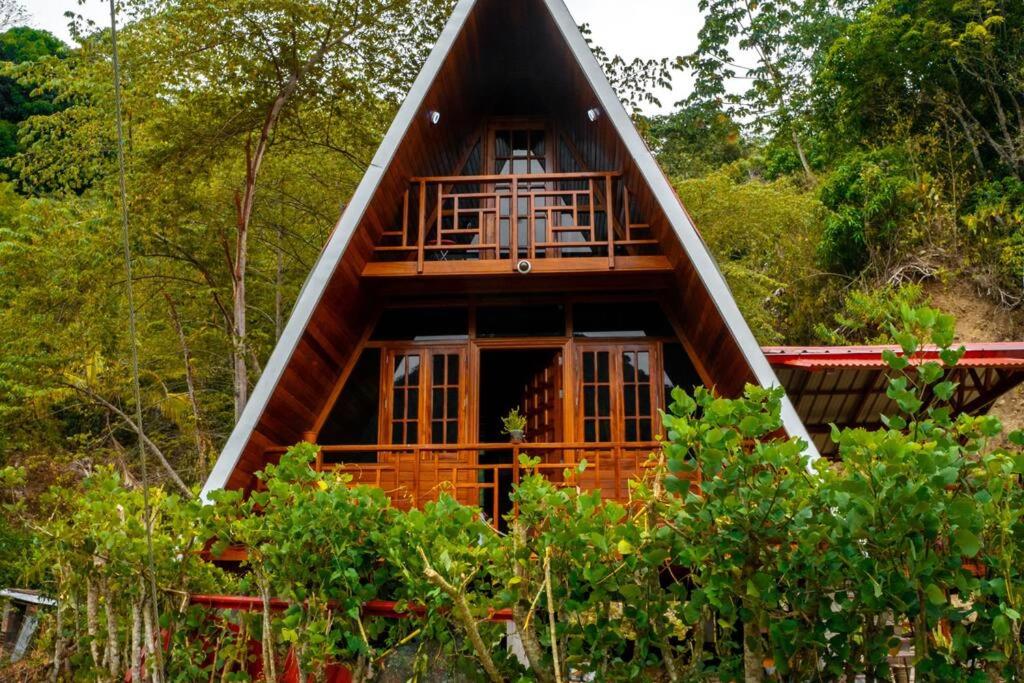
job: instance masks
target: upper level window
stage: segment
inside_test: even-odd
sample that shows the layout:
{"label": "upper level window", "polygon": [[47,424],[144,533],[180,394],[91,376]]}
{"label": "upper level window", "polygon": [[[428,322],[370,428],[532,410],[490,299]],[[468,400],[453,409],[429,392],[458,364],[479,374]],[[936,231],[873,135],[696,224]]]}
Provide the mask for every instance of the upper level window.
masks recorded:
{"label": "upper level window", "polygon": [[495,131],[494,148],[495,173],[503,175],[512,174],[516,175],[546,173],[547,167],[546,136],[544,129],[500,129]]}
{"label": "upper level window", "polygon": [[384,311],[371,337],[374,341],[420,341],[461,340],[468,339],[468,311],[464,308],[397,308]]}
{"label": "upper level window", "polygon": [[674,333],[660,306],[654,302],[621,302],[617,303],[582,303],[573,305],[574,335],[578,337],[603,338],[672,337]]}

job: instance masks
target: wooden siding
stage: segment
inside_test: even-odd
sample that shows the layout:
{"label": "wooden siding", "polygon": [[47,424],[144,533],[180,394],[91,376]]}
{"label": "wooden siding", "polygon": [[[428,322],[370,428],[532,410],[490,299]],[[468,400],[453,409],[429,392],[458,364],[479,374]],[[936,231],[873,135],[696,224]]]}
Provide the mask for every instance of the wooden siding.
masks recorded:
{"label": "wooden siding", "polygon": [[[396,286],[379,277],[371,262],[375,244],[384,230],[400,229],[403,198],[412,177],[454,174],[468,142],[489,116],[525,116],[542,118],[571,144],[587,171],[622,171],[640,215],[646,218],[663,254],[657,262],[643,262],[640,268],[599,275],[543,274],[498,280],[491,274],[473,279],[458,273],[443,273],[415,287],[421,293],[459,292],[464,294],[513,287],[518,291],[564,291],[602,286],[665,291],[663,299],[678,321],[678,329],[703,376],[727,395],[736,393],[754,376],[651,192],[606,115],[590,123],[586,110],[598,106],[597,98],[569,50],[541,0],[480,0],[465,24],[376,191],[277,386],[265,408],[227,484],[230,488],[251,488],[254,473],[263,467],[272,449],[301,441],[335,393],[337,381],[347,369],[383,297],[408,287],[409,280]],[[442,115],[437,126],[431,123],[427,114],[434,109]],[[619,267],[632,263],[620,258]]]}

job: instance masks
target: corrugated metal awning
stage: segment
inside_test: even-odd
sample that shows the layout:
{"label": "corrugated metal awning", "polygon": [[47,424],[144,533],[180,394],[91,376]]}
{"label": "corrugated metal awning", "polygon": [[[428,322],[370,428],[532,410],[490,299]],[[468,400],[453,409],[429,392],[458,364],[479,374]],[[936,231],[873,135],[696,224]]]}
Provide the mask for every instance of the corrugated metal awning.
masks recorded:
{"label": "corrugated metal awning", "polygon": [[[836,450],[829,438],[830,426],[877,428],[882,426],[881,416],[896,413],[895,403],[885,395],[888,382],[887,366],[881,354],[888,350],[903,355],[899,346],[851,346],[847,347],[767,347],[763,349],[822,455],[834,455]],[[997,343],[967,344],[965,353],[951,373],[951,379],[959,385],[951,402],[955,413],[985,414],[997,399],[1024,381],[1024,342]],[[913,365],[939,359],[938,348],[927,348],[910,359]]]}

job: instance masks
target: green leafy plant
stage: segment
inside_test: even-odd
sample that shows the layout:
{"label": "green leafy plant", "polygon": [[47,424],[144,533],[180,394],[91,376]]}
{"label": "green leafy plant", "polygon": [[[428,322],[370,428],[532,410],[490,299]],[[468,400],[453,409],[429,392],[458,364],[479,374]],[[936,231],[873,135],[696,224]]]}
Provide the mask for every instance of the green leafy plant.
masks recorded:
{"label": "green leafy plant", "polygon": [[525,433],[525,429],[527,425],[527,418],[521,414],[519,408],[517,407],[512,409],[501,419],[503,428],[502,433],[508,435],[521,433]]}

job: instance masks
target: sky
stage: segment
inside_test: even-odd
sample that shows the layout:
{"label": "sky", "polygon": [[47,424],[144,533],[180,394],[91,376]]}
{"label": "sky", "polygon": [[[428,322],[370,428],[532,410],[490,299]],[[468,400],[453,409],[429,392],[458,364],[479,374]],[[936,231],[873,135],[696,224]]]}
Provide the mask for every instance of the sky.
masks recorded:
{"label": "sky", "polygon": [[[595,42],[600,45],[611,55],[619,55],[626,59],[673,57],[691,52],[696,46],[698,32],[702,24],[697,0],[566,0],[567,6],[578,24],[590,24]],[[108,0],[87,0],[81,5],[75,0],[24,0],[31,18],[30,25],[47,30],[71,43],[65,12],[72,11],[103,25],[109,22]],[[675,102],[686,96],[691,82],[684,74],[676,73],[672,90],[655,92],[662,104],[661,111],[670,110]]]}

